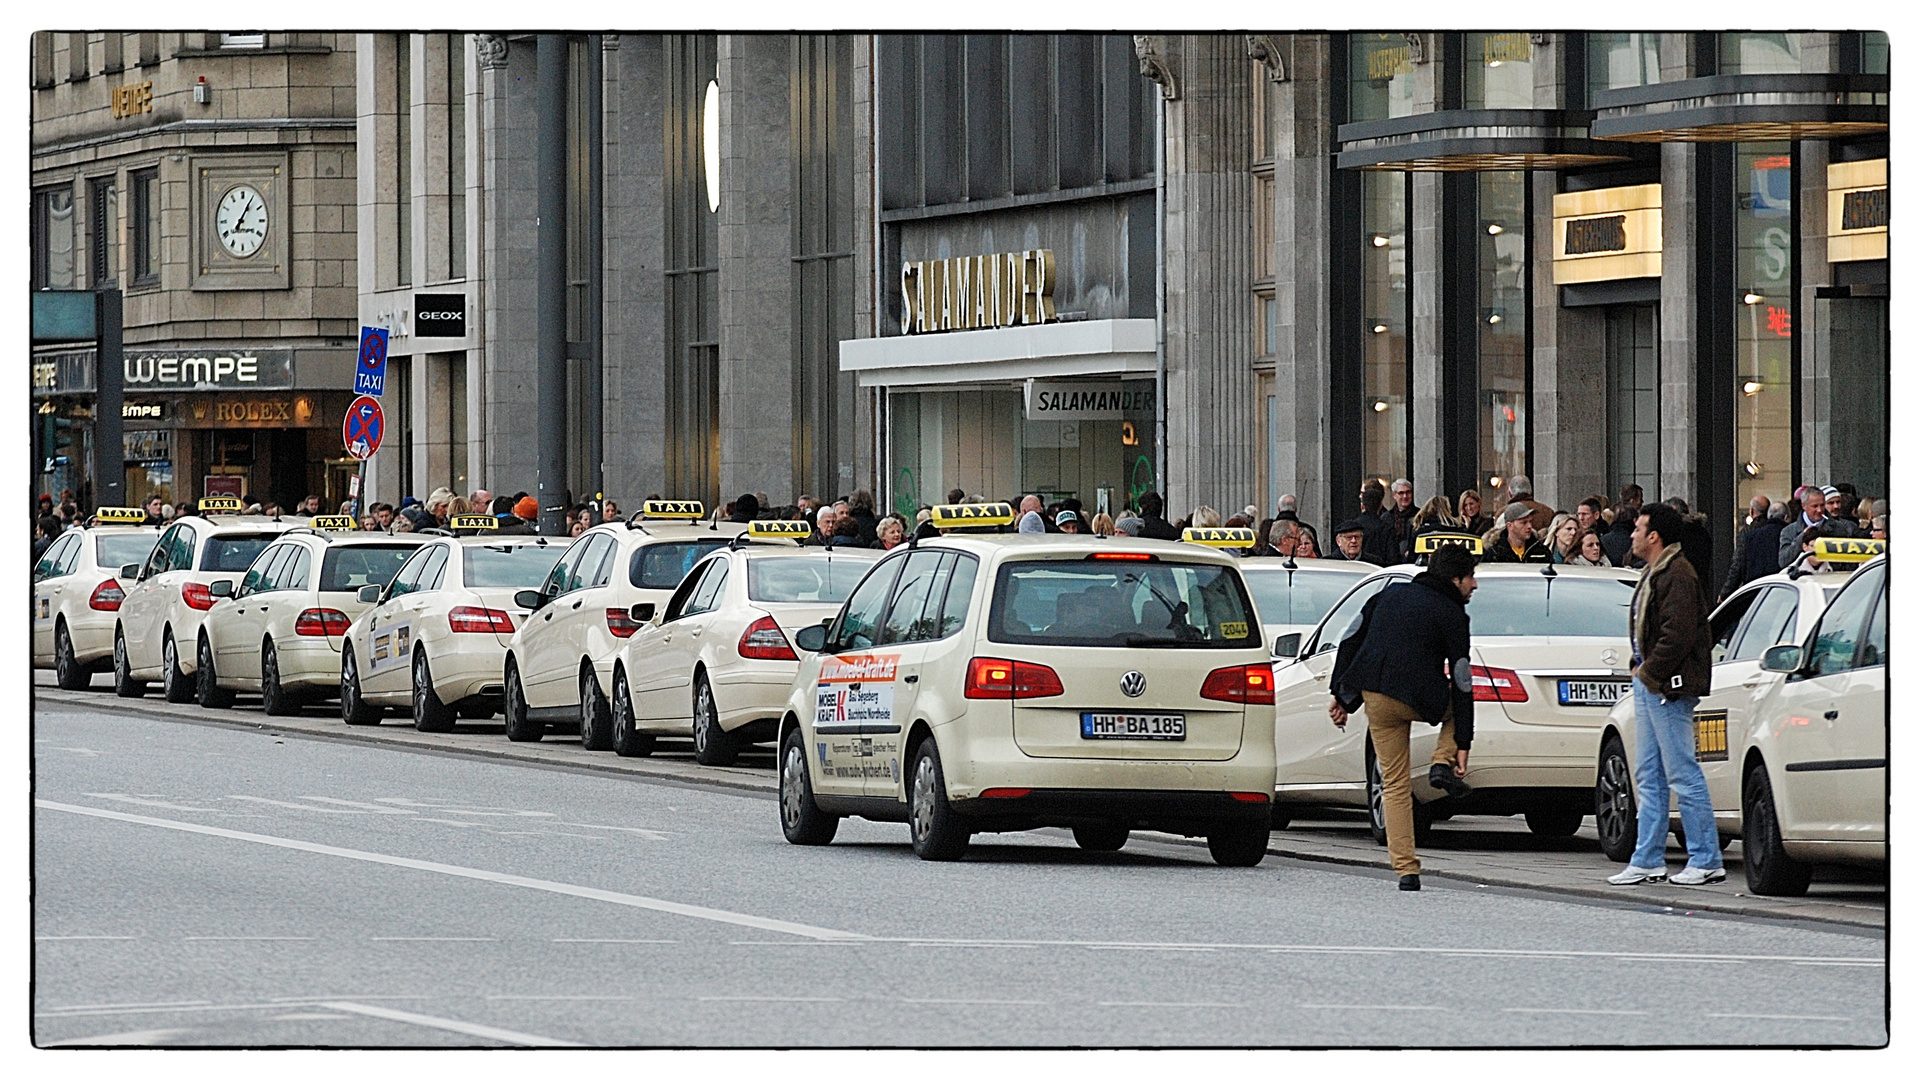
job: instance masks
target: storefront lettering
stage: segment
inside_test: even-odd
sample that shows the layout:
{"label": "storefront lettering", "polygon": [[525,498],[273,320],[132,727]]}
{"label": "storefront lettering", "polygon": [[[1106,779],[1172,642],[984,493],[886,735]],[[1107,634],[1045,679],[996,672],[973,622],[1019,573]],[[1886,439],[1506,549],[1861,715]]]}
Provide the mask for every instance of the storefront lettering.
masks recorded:
{"label": "storefront lettering", "polygon": [[1572,220],[1566,223],[1564,253],[1568,255],[1581,255],[1602,252],[1625,251],[1627,244],[1625,215],[1615,215],[1607,217]]}
{"label": "storefront lettering", "polygon": [[1485,35],[1483,43],[1483,62],[1490,63],[1524,62],[1532,59],[1532,43],[1527,33],[1496,33]]}
{"label": "storefront lettering", "polygon": [[1030,420],[1119,420],[1126,414],[1150,415],[1154,408],[1154,393],[1151,384],[1131,385],[1125,382],[1051,382],[1030,379],[1027,386],[1026,418]]}
{"label": "storefront lettering", "polygon": [[1882,188],[1848,192],[1844,195],[1841,228],[1846,231],[1889,227],[1889,188]]}
{"label": "storefront lettering", "polygon": [[152,111],[152,81],[144,81],[140,83],[110,88],[111,115],[115,120]]}
{"label": "storefront lettering", "polygon": [[902,271],[902,334],[1040,324],[1057,320],[1053,301],[1055,260],[1051,250],[1038,249],[1021,252],[903,263]]}
{"label": "storefront lettering", "polygon": [[217,353],[128,351],[122,364],[126,386],[146,389],[193,390],[235,389],[286,389],[292,386],[291,349],[264,349]]}
{"label": "storefront lettering", "polygon": [[257,401],[218,401],[215,406],[215,420],[222,422],[258,422],[289,421],[293,419],[291,402],[283,399],[279,400],[270,399]]}
{"label": "storefront lettering", "polygon": [[1412,69],[1410,48],[1405,46],[1395,48],[1379,49],[1368,54],[1368,80],[1373,81],[1386,81],[1394,76],[1411,73]]}

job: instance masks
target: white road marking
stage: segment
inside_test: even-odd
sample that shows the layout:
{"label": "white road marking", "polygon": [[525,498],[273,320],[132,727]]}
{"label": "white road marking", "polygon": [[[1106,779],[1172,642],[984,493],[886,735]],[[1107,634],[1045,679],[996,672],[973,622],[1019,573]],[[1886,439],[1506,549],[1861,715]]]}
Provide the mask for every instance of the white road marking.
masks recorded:
{"label": "white road marking", "polygon": [[1091,945],[1085,946],[1091,950],[1139,951],[1194,952],[1215,952],[1217,947],[1209,945],[1179,945],[1171,944],[1149,945],[1123,945],[1109,944],[1107,945]]}
{"label": "white road marking", "polygon": [[88,796],[141,805],[197,813],[210,813],[219,814],[224,812],[219,810],[205,807],[185,806],[164,801],[154,797],[145,797],[116,793],[87,792]]}
{"label": "white road marking", "polygon": [[634,827],[594,824],[562,821],[554,823],[559,825],[595,829],[619,831],[634,834],[650,840],[665,841],[671,839],[670,834],[656,830]]}
{"label": "white road marking", "polygon": [[760,1002],[783,1003],[842,1003],[845,999],[837,997],[795,997],[773,996],[703,996],[696,999],[705,1002]]}
{"label": "white road marking", "polygon": [[102,1003],[64,1006],[47,1006],[49,1013],[62,1013],[80,1010],[130,1009],[162,1008],[188,1006],[204,1006],[211,1003],[203,999],[185,1001],[137,1003]]}
{"label": "white road marking", "polygon": [[969,948],[1028,949],[1037,947],[1030,944],[979,942],[956,942],[917,941],[908,943],[910,947]]}
{"label": "white road marking", "polygon": [[638,999],[630,996],[564,995],[489,995],[484,999],[491,1001],[633,1001]]}
{"label": "white road marking", "polygon": [[[45,749],[61,750],[85,755],[94,756],[100,755],[102,752],[92,749],[81,747],[49,746]],[[34,740],[40,742],[44,740]]]}
{"label": "white road marking", "polygon": [[230,795],[225,798],[270,805],[316,813],[362,815],[368,812],[360,809],[337,809],[278,800],[262,797],[243,795]]}
{"label": "white road marking", "polygon": [[398,815],[414,815],[416,811],[388,806],[314,795],[303,795],[301,799],[355,808],[379,814]]}
{"label": "white road marking", "polygon": [[1746,961],[1740,959],[1717,957],[1669,957],[1624,955],[1616,958],[1624,962],[1696,963],[1717,964],[1741,964]]}
{"label": "white road marking", "polygon": [[95,817],[385,865],[397,866],[527,889],[602,901],[614,904],[825,941],[849,941],[868,940],[865,935],[656,898],[467,867],[332,846],[255,833],[35,799],[38,808]]}
{"label": "white road marking", "polygon": [[1427,1005],[1363,1004],[1303,1004],[1298,1005],[1299,1008],[1333,1010],[1381,1010],[1404,1011],[1448,1011],[1442,1007]]}
{"label": "white road marking", "polygon": [[498,938],[484,937],[438,937],[416,936],[394,936],[392,937],[374,937],[369,940],[377,942],[496,942]]}
{"label": "white road marking", "polygon": [[609,943],[664,944],[678,944],[678,940],[664,939],[584,939],[566,938],[564,939],[551,939],[555,943]]}
{"label": "white road marking", "polygon": [[313,937],[279,936],[190,936],[181,939],[185,941],[314,941]]}
{"label": "white road marking", "polygon": [[459,804],[443,804],[417,801],[398,797],[382,797],[374,801],[397,806],[430,809],[444,812],[474,816],[535,817],[550,818],[558,816],[551,812],[531,810],[515,810],[506,808],[472,807]]}
{"label": "white road marking", "polygon": [[861,945],[871,941],[879,941],[885,939],[871,939],[858,935],[848,935],[844,937],[823,937],[817,940],[807,941],[730,941],[729,945],[740,946],[776,946],[781,947]]}
{"label": "white road marking", "polygon": [[37,941],[75,941],[96,940],[113,941],[138,940],[132,936],[80,935],[69,935],[67,936],[38,936],[33,939]]}
{"label": "white road marking", "polygon": [[[1077,948],[1120,946],[1132,948],[1210,948],[1226,950],[1251,950],[1291,954],[1340,956],[1389,955],[1460,955],[1460,947],[1392,947],[1349,945],[1291,945],[1272,943],[1194,942],[1123,942],[1046,939],[946,939],[895,937],[873,937],[864,939],[873,943],[1014,944]],[[1886,959],[1870,957],[1844,958],[1767,954],[1747,955],[1612,952],[1600,950],[1486,949],[1469,955],[1485,958],[1689,960],[1736,962],[1794,962],[1816,960],[1839,960],[1865,966],[1885,967]]]}
{"label": "white road marking", "polygon": [[1849,1022],[1854,1018],[1830,1016],[1805,1015],[1765,1014],[1728,1014],[1716,1013],[1707,1015],[1711,1018],[1773,1020],[1794,1020],[1840,1022]]}
{"label": "white road marking", "polygon": [[351,1017],[335,1013],[301,1013],[297,1012],[280,1014],[264,1018],[268,1020],[281,1021],[310,1021],[314,1020],[327,1021],[348,1021]]}
{"label": "white road marking", "polygon": [[[282,1004],[319,1003],[341,999],[342,995],[335,994],[333,995],[305,996],[276,996],[269,1000]],[[389,995],[353,994],[348,996],[357,1001],[382,1001],[427,1000],[429,995]]]}
{"label": "white road marking", "polygon": [[40,1044],[44,1047],[84,1046],[152,1046],[165,1044],[177,1036],[186,1033],[192,1029],[150,1029],[67,1039]]}
{"label": "white road marking", "polygon": [[997,1005],[1020,1006],[1040,1006],[1053,1004],[1049,1002],[1026,1000],[974,999],[894,999],[903,1003],[941,1005]]}
{"label": "white road marking", "polygon": [[327,1008],[345,1012],[491,1039],[515,1045],[535,1047],[577,1047],[581,1044],[458,1020],[429,1016],[350,1001],[328,1001],[319,1003]]}
{"label": "white road marking", "polygon": [[1798,960],[1792,962],[1797,966],[1838,966],[1853,967],[1874,966],[1880,962],[1868,960],[1832,959],[1830,960]]}
{"label": "white road marking", "polygon": [[1097,1005],[1105,1007],[1166,1007],[1189,1008],[1220,1008],[1241,1009],[1248,1008],[1246,1004],[1226,1003],[1191,1002],[1106,1001],[1099,1001]]}
{"label": "white road marking", "polygon": [[1649,1015],[1646,1011],[1623,1010],[1576,1009],[1514,1007],[1501,1010],[1508,1013],[1539,1014],[1592,1015],[1619,1016],[1644,1016]]}

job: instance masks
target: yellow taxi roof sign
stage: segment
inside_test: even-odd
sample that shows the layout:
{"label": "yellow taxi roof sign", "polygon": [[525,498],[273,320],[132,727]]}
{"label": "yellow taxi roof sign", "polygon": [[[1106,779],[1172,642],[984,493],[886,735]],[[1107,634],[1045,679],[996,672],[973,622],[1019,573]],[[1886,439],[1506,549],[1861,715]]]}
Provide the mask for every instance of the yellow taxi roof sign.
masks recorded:
{"label": "yellow taxi roof sign", "polygon": [[698,501],[660,500],[648,500],[642,503],[641,509],[634,520],[653,519],[698,519],[703,517],[705,513],[704,504]]}
{"label": "yellow taxi roof sign", "polygon": [[1188,528],[1183,531],[1181,539],[1186,542],[1206,546],[1224,548],[1249,548],[1255,546],[1256,538],[1254,530],[1249,528],[1206,528]]}
{"label": "yellow taxi roof sign", "polygon": [[1477,557],[1483,554],[1483,542],[1480,537],[1467,533],[1431,532],[1415,536],[1413,550],[1416,555],[1429,555],[1443,546],[1465,546],[1469,553]]}
{"label": "yellow taxi roof sign", "polygon": [[197,504],[198,510],[201,514],[238,514],[243,512],[244,507],[240,499],[230,496],[212,496],[200,499]]}
{"label": "yellow taxi roof sign", "polygon": [[1015,515],[1012,505],[1004,502],[990,503],[944,504],[932,506],[930,521],[937,529],[1004,526],[1012,523]]}
{"label": "yellow taxi roof sign", "polygon": [[358,529],[358,524],[355,518],[349,515],[318,515],[311,519],[311,527],[319,531],[335,532],[344,531],[354,531]]}
{"label": "yellow taxi roof sign", "polygon": [[776,538],[796,540],[803,540],[812,534],[813,528],[808,522],[801,520],[754,520],[748,524],[746,532],[749,537],[756,539],[772,539]]}
{"label": "yellow taxi roof sign", "polygon": [[1813,557],[1825,563],[1844,564],[1859,564],[1887,552],[1887,541],[1877,539],[1826,537],[1815,541],[1811,550]]}
{"label": "yellow taxi roof sign", "polygon": [[491,514],[463,514],[450,516],[449,527],[453,530],[477,530],[482,531],[499,529],[499,519]]}
{"label": "yellow taxi roof sign", "polygon": [[94,514],[95,523],[101,525],[138,525],[144,523],[147,515],[143,509],[135,507],[98,507]]}

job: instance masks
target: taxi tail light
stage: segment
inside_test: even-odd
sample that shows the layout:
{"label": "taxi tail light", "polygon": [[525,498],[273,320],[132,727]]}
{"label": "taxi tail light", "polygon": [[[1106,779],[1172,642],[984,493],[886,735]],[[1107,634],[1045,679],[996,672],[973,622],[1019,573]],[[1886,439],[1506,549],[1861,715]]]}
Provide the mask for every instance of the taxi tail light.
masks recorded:
{"label": "taxi tail light", "polygon": [[1514,670],[1474,665],[1471,669],[1474,701],[1517,703],[1527,702],[1528,695],[1523,682]]}
{"label": "taxi tail light", "polygon": [[1208,674],[1201,687],[1200,694],[1203,698],[1252,705],[1274,705],[1274,678],[1270,662],[1216,669]]}
{"label": "taxi tail light", "polygon": [[965,690],[965,697],[980,699],[1020,699],[1059,696],[1065,692],[1056,672],[1048,666],[1027,662],[977,657],[970,660]]}
{"label": "taxi tail light", "polygon": [[312,608],[303,611],[296,617],[295,632],[297,636],[343,636],[347,631],[351,620],[342,612],[331,609]]}
{"label": "taxi tail light", "polygon": [[989,788],[980,792],[979,798],[1020,798],[1029,795],[1033,789],[1027,788]]}
{"label": "taxi tail light", "polygon": [[1234,800],[1249,803],[1266,803],[1271,801],[1271,794],[1264,792],[1250,792],[1237,791],[1229,793]]}
{"label": "taxi tail light", "polygon": [[209,585],[191,582],[182,584],[182,597],[185,603],[193,609],[202,611],[209,610],[215,605],[215,599],[211,594]]}
{"label": "taxi tail light", "polygon": [[637,630],[641,624],[631,620],[629,608],[606,608],[605,615],[609,630],[616,638],[626,638],[632,636]]}
{"label": "taxi tail light", "polygon": [[1111,560],[1126,561],[1156,561],[1156,556],[1150,553],[1132,552],[1097,552],[1087,556],[1089,560],[1107,561]]}
{"label": "taxi tail light", "polygon": [[448,619],[451,631],[457,633],[493,633],[510,635],[515,631],[511,619],[505,611],[475,606],[460,606],[449,610]]}
{"label": "taxi tail light", "polygon": [[750,659],[797,661],[798,657],[792,650],[784,634],[771,616],[763,616],[746,628],[737,645],[739,656]]}
{"label": "taxi tail light", "polygon": [[115,578],[108,578],[97,586],[89,597],[89,607],[95,610],[106,611],[118,611],[125,597],[124,591]]}

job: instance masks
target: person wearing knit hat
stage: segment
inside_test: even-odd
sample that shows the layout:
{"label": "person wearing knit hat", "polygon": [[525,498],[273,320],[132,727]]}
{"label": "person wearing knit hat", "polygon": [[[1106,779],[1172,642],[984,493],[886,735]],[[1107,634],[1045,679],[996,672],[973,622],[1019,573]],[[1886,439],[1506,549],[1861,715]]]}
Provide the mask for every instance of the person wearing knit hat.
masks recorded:
{"label": "person wearing knit hat", "polygon": [[514,507],[514,515],[528,522],[537,522],[539,515],[539,506],[537,500],[530,495],[521,499]]}

